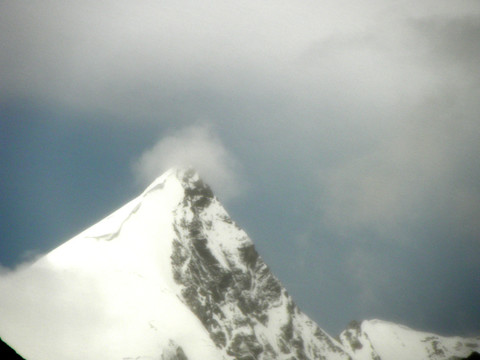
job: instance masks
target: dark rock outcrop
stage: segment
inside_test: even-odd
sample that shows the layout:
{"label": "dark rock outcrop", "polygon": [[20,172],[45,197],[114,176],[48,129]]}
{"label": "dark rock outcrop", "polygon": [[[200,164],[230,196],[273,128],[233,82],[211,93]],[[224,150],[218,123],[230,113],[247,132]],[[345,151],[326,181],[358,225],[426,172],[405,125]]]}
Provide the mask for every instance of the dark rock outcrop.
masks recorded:
{"label": "dark rock outcrop", "polygon": [[0,338],[0,359],[5,360],[26,360],[22,357],[13,349]]}

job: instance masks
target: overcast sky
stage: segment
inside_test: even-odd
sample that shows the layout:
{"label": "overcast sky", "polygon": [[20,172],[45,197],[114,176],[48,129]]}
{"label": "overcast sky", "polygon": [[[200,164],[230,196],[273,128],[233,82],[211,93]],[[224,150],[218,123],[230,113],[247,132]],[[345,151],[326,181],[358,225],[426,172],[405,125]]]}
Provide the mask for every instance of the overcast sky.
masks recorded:
{"label": "overcast sky", "polygon": [[334,336],[353,319],[379,318],[446,335],[480,335],[480,68],[480,3],[476,1],[427,0],[423,1],[246,1],[236,4],[219,0],[202,1],[30,1],[0,1],[0,260],[4,272],[47,252],[105,216],[141,192],[146,185],[172,165],[193,165],[210,184],[233,218],[250,235],[264,259],[294,297],[299,307]]}

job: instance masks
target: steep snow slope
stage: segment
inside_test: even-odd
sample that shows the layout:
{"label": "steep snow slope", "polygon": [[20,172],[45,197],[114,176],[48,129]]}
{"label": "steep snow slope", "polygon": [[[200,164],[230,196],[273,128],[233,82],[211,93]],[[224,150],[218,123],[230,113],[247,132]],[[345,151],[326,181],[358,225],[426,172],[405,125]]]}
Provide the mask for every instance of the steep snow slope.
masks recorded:
{"label": "steep snow slope", "polygon": [[379,320],[371,320],[369,321],[364,321],[360,324],[352,322],[348,329],[341,333],[340,338],[346,349],[350,351],[355,359],[362,360],[404,360],[408,359],[413,360],[427,360],[458,359],[466,357],[471,353],[480,349],[480,338],[469,339],[457,337],[444,337],[429,333],[417,331],[401,325]]}
{"label": "steep snow slope", "polygon": [[[26,306],[18,309],[18,299],[1,298],[0,315],[0,333],[9,344],[30,360],[79,359],[118,359],[143,357],[158,359],[164,348],[168,348],[172,342],[181,344],[184,352],[191,359],[222,358],[209,335],[198,319],[178,297],[180,289],[173,279],[171,263],[172,241],[175,236],[173,226],[173,209],[183,200],[184,190],[172,170],[158,179],[140,196],[109,216],[51,252],[30,267],[8,279],[12,288],[18,286],[24,289],[22,302],[26,302]],[[57,298],[50,298],[50,293]]]}

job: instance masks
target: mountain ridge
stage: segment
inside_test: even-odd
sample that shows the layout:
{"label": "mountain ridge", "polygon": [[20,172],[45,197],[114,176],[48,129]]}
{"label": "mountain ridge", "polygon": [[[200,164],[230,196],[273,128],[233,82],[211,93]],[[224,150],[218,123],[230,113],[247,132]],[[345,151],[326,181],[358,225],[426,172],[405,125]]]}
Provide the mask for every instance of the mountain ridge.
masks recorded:
{"label": "mountain ridge", "polygon": [[[42,275],[52,289],[61,289],[58,295],[66,299],[69,306],[61,301],[52,305],[49,295],[32,305],[39,324],[49,323],[49,331],[39,332],[42,326],[29,325],[29,318],[18,312],[18,319],[7,313],[16,305],[2,300],[0,309],[0,334],[29,360],[84,359],[197,359],[280,359],[284,360],[305,359],[397,360],[400,348],[394,340],[401,333],[397,324],[376,321],[364,322],[344,331],[336,341],[300,310],[278,279],[272,274],[246,233],[235,224],[209,187],[192,168],[173,168],[155,180],[138,197],[52,251],[24,271],[19,278],[33,276],[32,271]],[[421,356],[408,359],[451,359],[455,356],[468,356],[476,347],[469,348],[466,344],[480,346],[480,339],[467,339],[459,346],[433,334],[433,338],[418,348]],[[381,345],[386,343],[398,348],[393,355]],[[378,325],[391,336],[380,339]],[[29,297],[33,286],[28,283],[24,296]],[[424,338],[414,337],[415,346]],[[34,334],[41,338],[32,344]],[[42,289],[33,287],[40,294]],[[62,342],[69,345],[62,349]]]}

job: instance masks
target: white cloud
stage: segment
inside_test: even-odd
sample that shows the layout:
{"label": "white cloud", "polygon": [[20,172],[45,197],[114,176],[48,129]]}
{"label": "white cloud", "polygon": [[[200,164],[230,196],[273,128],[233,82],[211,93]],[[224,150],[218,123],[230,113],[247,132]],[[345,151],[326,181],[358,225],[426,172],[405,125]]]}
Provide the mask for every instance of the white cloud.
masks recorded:
{"label": "white cloud", "polygon": [[[400,92],[404,96],[430,86],[429,66],[418,66],[424,50],[404,19],[413,16],[407,13],[411,7],[406,1],[392,7],[376,0],[358,3],[333,1],[296,3],[272,1],[261,2],[249,1],[234,5],[215,0],[208,1],[199,6],[190,2],[124,1],[88,1],[67,5],[55,0],[29,2],[28,6],[19,2],[1,2],[0,7],[0,39],[3,51],[0,55],[0,91],[4,96],[21,95],[89,110],[100,110],[115,114],[117,118],[152,119],[151,113],[171,112],[173,108],[195,106],[184,99],[193,91],[212,91],[218,94],[234,94],[237,99],[254,92],[277,95],[279,91],[293,102],[318,101],[319,94],[365,98],[373,92],[389,101]],[[437,0],[434,6],[424,6],[431,12],[442,8]],[[310,56],[310,64],[306,65],[302,59]],[[304,120],[293,118],[290,125]],[[404,81],[409,75],[414,81]]]}
{"label": "white cloud", "polygon": [[220,139],[209,126],[190,126],[162,138],[152,147],[144,152],[133,166],[138,181],[144,186],[151,182],[165,171],[172,167],[194,167],[200,175],[213,189],[216,194],[223,200],[228,200],[240,194],[245,186],[240,179],[239,163],[224,145]]}

